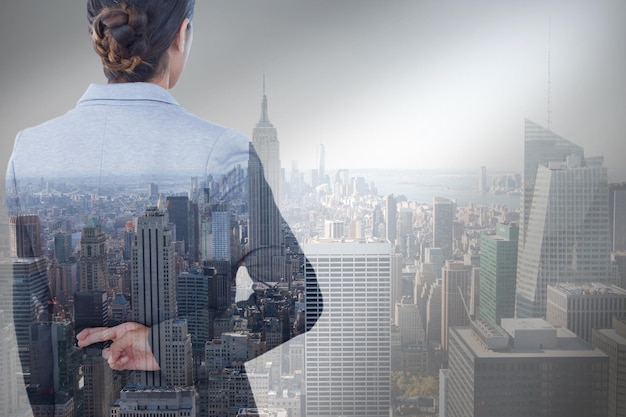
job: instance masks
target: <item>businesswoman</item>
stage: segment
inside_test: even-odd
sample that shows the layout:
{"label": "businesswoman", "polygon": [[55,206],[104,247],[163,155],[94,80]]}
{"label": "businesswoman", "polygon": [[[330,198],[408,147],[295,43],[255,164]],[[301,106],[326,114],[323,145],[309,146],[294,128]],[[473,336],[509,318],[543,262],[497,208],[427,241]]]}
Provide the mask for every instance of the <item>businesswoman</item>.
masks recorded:
{"label": "businesswoman", "polygon": [[[206,181],[210,194],[203,203],[226,205],[244,220],[250,213],[240,212],[247,205],[248,193],[267,195],[270,191],[261,174],[261,182],[250,181],[238,173],[250,171],[262,165],[248,138],[238,132],[202,119],[186,111],[168,92],[177,82],[183,71],[192,41],[193,0],[87,0],[89,30],[95,51],[101,60],[107,83],[90,85],[75,107],[62,116],[22,131],[17,136],[7,172],[9,214],[17,217],[31,213],[40,213],[40,219],[50,230],[63,221],[78,229],[81,216],[57,206],[66,197],[61,186],[55,198],[37,200],[33,198],[32,180],[36,179],[78,190],[71,198],[74,203],[82,191],[88,190],[89,197],[83,205],[89,216],[104,220],[111,216],[107,204],[130,199],[128,190],[139,184],[157,183],[164,189],[171,184],[190,183],[191,177]],[[147,264],[139,266],[141,255],[134,255],[131,268],[132,284],[131,299],[132,319],[115,326],[84,327],[76,336],[79,347],[102,347],[102,356],[112,369],[146,372],[145,383],[152,385],[188,385],[189,381],[172,363],[164,346],[174,326],[181,323],[175,301],[174,267],[164,273],[162,264],[155,275],[149,276]],[[261,265],[264,251],[275,253],[282,248],[252,247],[242,245],[239,255],[231,258],[230,279],[250,280],[249,292],[231,299],[216,303],[209,317],[219,317],[237,301],[239,306],[264,311],[264,290],[281,277],[261,275],[272,268]],[[316,300],[314,311],[308,311],[306,325],[292,313],[283,333],[283,341],[310,328],[322,311],[322,301],[318,289],[308,283],[308,300]],[[153,208],[137,203],[131,217],[136,220],[143,216],[167,216],[163,207]],[[36,305],[58,305],[54,287],[34,297]],[[83,281],[76,284],[76,290],[108,292],[109,297],[122,289],[93,285],[90,289]],[[38,386],[54,385],[54,376],[35,372]],[[36,320],[53,319],[54,308],[44,309]],[[270,207],[261,217],[270,217],[278,213],[272,197]],[[187,190],[191,200],[205,198],[195,190]],[[176,255],[183,256],[191,263],[198,254],[188,252]],[[208,183],[217,179],[229,185],[212,188]],[[28,348],[29,341],[17,336],[20,349]],[[251,406],[253,401],[240,401],[240,406]],[[139,247],[135,236],[134,250],[146,250]],[[70,306],[59,306],[67,312]]]}

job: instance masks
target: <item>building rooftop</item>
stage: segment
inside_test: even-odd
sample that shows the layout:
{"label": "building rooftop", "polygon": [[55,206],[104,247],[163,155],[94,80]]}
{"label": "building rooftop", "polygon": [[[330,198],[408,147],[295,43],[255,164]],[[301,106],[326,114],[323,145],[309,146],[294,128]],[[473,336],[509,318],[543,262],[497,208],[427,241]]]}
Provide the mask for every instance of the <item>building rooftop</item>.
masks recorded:
{"label": "building rooftop", "polygon": [[[484,337],[472,327],[452,327],[451,331],[456,332],[477,358],[501,359],[512,358],[545,358],[572,357],[585,358],[605,357],[606,355],[570,331],[563,328],[555,328],[542,319],[503,319],[502,327],[512,338],[513,343],[504,348],[498,344],[493,348],[489,348],[484,341]],[[525,338],[535,343],[515,345],[515,336],[511,332],[515,333],[521,331]],[[546,337],[554,339],[554,346],[547,347],[540,342]],[[484,330],[489,334],[489,327],[483,326]],[[495,334],[502,336],[498,330]]]}
{"label": "building rooftop", "polygon": [[617,332],[616,329],[612,328],[610,329],[594,329],[594,332],[598,331],[597,332],[607,337],[620,345],[626,345],[626,337],[625,337]]}
{"label": "building rooftop", "polygon": [[589,283],[559,283],[555,285],[549,285],[554,289],[568,296],[591,295],[617,295],[626,296],[626,290],[615,285],[610,285],[597,282],[591,282]]}

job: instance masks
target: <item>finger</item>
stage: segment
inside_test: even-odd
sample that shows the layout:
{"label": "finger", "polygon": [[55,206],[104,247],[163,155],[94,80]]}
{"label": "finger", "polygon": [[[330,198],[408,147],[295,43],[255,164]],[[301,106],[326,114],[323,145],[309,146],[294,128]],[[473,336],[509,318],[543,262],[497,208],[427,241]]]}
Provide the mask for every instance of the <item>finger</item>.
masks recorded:
{"label": "finger", "polygon": [[89,330],[86,334],[82,332],[78,334],[81,336],[78,340],[78,346],[83,347],[90,345],[94,343],[103,342],[110,340],[113,340],[120,336],[118,334],[119,329],[114,328],[99,327],[101,328],[97,328],[85,329]]}
{"label": "finger", "polygon": [[108,362],[110,368],[116,370],[122,370],[126,369],[126,365],[130,359],[126,356],[122,356],[115,360],[111,357],[110,356],[107,362]]}
{"label": "finger", "polygon": [[81,331],[77,334],[76,333],[76,338],[80,340],[84,339],[92,333],[104,329],[104,327],[96,327],[94,328],[86,328]]}

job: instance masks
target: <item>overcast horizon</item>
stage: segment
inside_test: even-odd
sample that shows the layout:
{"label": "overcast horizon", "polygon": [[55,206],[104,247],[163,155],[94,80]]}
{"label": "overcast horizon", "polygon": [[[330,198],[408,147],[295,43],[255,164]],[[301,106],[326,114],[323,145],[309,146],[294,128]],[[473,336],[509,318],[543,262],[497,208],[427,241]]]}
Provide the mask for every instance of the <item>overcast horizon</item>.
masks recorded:
{"label": "overcast horizon", "polygon": [[[259,118],[264,68],[270,119],[279,132],[282,165],[288,169],[296,159],[301,170],[313,168],[316,144],[325,143],[328,169],[354,168],[473,169],[485,164],[490,171],[522,171],[524,118],[547,126],[549,92],[552,131],[584,147],[586,156],[603,155],[610,177],[623,170],[623,144],[626,134],[626,24],[626,3],[618,1],[580,2],[450,2],[399,0],[384,2],[366,0],[314,1],[267,0],[263,1],[222,0],[208,2],[198,1],[194,21],[194,41],[186,70],[172,94],[183,106],[202,117],[235,128],[249,136]],[[87,34],[84,2],[25,0],[4,5],[0,28],[2,113],[0,150],[4,167],[17,131],[59,115],[72,108],[89,83],[106,81]],[[548,90],[548,42],[550,53],[550,86]]]}

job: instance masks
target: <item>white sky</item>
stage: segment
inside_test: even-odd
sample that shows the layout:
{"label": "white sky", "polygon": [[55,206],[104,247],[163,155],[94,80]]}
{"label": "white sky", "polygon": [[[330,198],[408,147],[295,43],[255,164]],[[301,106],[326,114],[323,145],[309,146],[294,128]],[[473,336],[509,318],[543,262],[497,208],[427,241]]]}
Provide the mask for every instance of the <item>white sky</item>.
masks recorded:
{"label": "white sky", "polygon": [[[200,116],[236,128],[249,135],[260,114],[263,67],[266,71],[269,117],[278,130],[283,166],[288,167],[297,159],[302,170],[313,166],[317,143],[326,144],[327,168],[475,168],[486,164],[489,170],[522,170],[524,117],[545,125],[547,118],[547,78],[548,20],[550,24],[552,130],[585,147],[586,155],[603,155],[611,177],[625,170],[626,140],[626,2],[619,0],[579,1],[525,1],[313,0],[197,0],[193,47],[184,76],[172,92],[181,104]],[[84,2],[73,0],[19,0],[3,6],[0,22],[0,110],[2,115],[0,146],[4,165],[16,131],[62,113],[74,105],[89,82],[104,82],[97,57],[92,51],[87,34]]]}

